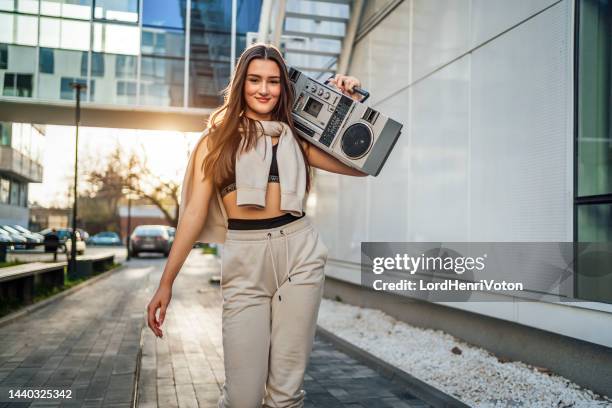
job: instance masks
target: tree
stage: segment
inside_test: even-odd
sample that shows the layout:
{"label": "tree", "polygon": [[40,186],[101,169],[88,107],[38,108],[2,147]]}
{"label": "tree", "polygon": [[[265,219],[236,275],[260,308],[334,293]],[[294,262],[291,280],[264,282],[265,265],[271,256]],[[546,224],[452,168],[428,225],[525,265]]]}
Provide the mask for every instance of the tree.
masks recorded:
{"label": "tree", "polygon": [[[87,175],[87,180],[89,188],[85,195],[99,202],[97,206],[104,206],[108,211],[97,207],[98,214],[115,214],[115,221],[118,229],[119,223],[118,207],[120,200],[124,199],[126,191],[157,206],[170,225],[176,226],[178,222],[178,213],[180,193],[180,184],[175,181],[162,179],[150,169],[144,149],[143,154],[139,155],[132,151],[126,156],[118,144],[107,159],[105,167],[101,170],[90,170]],[[91,206],[96,209],[96,204]]]}
{"label": "tree", "polygon": [[174,181],[165,181],[151,171],[146,158],[142,159],[133,153],[129,158],[125,181],[125,187],[131,192],[139,197],[147,200],[158,208],[162,213],[169,224],[176,227],[178,223],[178,209],[180,184]]}
{"label": "tree", "polygon": [[[85,173],[86,186],[83,191],[79,193],[78,206],[79,219],[83,219],[85,224],[83,227],[95,233],[104,230],[113,230],[120,233],[120,219],[118,209],[119,203],[123,196],[123,189],[125,184],[120,163],[122,162],[122,153],[120,147],[116,146],[112,153],[107,158],[105,167],[101,170],[89,169]],[[95,163],[94,159],[85,163]]]}

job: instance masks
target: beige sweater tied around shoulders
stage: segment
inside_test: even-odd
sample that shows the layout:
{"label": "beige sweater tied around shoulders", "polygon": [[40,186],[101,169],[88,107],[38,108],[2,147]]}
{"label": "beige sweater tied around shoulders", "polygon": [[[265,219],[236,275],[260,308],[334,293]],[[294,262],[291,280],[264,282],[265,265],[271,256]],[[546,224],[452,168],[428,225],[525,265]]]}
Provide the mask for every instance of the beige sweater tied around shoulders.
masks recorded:
{"label": "beige sweater tied around shoulders", "polygon": [[[237,156],[235,165],[237,200],[237,206],[249,206],[262,209],[266,206],[265,200],[269,173],[272,157],[272,136],[280,135],[277,150],[277,161],[279,173],[281,198],[280,207],[281,211],[301,217],[307,197],[305,192],[306,182],[306,170],[304,161],[297,138],[286,123],[278,121],[266,121],[260,120],[264,130],[264,135],[258,134],[257,142],[254,148]],[[227,215],[218,188],[215,188],[214,195],[211,199],[207,216],[196,242],[209,243],[224,243],[227,230]],[[179,206],[179,223],[191,198],[194,183],[203,182],[194,177],[196,169],[195,154],[201,142],[205,141],[210,129],[206,128],[202,133],[190,155],[183,181],[181,192],[181,200]],[[205,156],[208,152],[207,143],[204,143]],[[240,150],[243,145],[244,138],[240,143]],[[201,167],[201,162],[196,164]]]}

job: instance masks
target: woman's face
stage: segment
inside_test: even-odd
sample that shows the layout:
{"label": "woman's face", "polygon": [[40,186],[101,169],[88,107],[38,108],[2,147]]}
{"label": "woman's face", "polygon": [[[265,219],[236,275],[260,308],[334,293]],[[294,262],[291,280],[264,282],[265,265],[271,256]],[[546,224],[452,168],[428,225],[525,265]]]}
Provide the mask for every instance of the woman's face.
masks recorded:
{"label": "woman's face", "polygon": [[272,111],[278,102],[281,91],[280,71],[278,66],[274,60],[254,59],[249,63],[244,88],[244,96],[247,104],[246,115],[252,119],[265,120],[270,120]]}

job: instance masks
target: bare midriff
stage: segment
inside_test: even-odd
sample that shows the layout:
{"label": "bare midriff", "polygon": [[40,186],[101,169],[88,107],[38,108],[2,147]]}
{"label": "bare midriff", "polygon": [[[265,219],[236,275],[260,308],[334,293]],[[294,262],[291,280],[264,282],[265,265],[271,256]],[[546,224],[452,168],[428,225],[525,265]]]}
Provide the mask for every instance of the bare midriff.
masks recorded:
{"label": "bare midriff", "polygon": [[[280,210],[280,183],[269,182],[267,185],[265,204],[266,202],[266,207],[262,209],[251,206],[239,207],[236,202],[237,191],[233,191],[224,196],[222,199],[228,218],[241,219],[261,219],[277,217],[286,214]],[[278,141],[278,137],[272,137],[274,146]]]}
{"label": "bare midriff", "polygon": [[280,209],[280,184],[271,182],[267,184],[266,197],[266,207],[261,209],[250,206],[246,207],[240,207],[236,205],[236,199],[237,191],[232,191],[223,197],[223,202],[228,218],[241,219],[260,219],[277,217],[285,214]]}

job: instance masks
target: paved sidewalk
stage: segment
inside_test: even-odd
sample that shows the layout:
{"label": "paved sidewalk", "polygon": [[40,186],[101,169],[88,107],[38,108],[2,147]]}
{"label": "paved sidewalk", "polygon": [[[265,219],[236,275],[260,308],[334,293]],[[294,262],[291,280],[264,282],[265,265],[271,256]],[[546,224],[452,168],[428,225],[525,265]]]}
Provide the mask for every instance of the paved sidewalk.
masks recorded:
{"label": "paved sidewalk", "polygon": [[334,407],[367,408],[423,408],[431,406],[411,394],[409,390],[382,377],[375,371],[342,352],[335,349],[333,345],[317,336],[305,378],[304,388],[307,392],[305,408],[313,407],[322,408]]}
{"label": "paved sidewalk", "polygon": [[[215,408],[224,378],[221,330],[221,296],[218,285],[208,284],[208,278],[218,272],[219,264],[216,258],[198,254],[193,251],[174,284],[172,301],[164,325],[164,339],[157,339],[147,327],[144,334],[144,343],[139,385],[138,406],[142,408],[167,407],[192,407]],[[426,403],[413,396],[404,388],[382,377],[376,372],[336,349],[329,343],[317,336],[305,378],[306,401],[305,408],[390,408],[429,407]]]}
{"label": "paved sidewalk", "polygon": [[[77,401],[68,402],[44,401],[17,403],[0,403],[1,407],[130,407],[138,380],[138,407],[194,407],[215,408],[224,379],[221,333],[221,296],[218,285],[211,285],[207,279],[219,269],[218,258],[193,250],[174,284],[172,301],[164,325],[164,339],[157,339],[145,325],[145,308],[159,281],[166,258],[151,257],[131,260],[130,266],[9,324],[0,327],[0,387],[72,387]],[[335,349],[332,345],[317,336],[305,380],[306,408],[331,408],[340,407],[363,408],[403,408],[428,406],[401,387],[381,377],[374,371]],[[140,375],[136,380],[141,334],[143,341]]]}
{"label": "paved sidewalk", "polygon": [[[74,391],[73,397],[81,401],[65,402],[61,406],[79,406],[129,407],[132,399],[141,332],[144,323],[143,312],[150,273],[156,267],[147,262],[136,261],[133,268],[120,270],[53,303],[0,328],[0,387],[52,387],[56,388],[69,387]],[[35,402],[13,403],[0,403],[0,407],[51,407],[60,406],[60,402],[39,400]]]}

